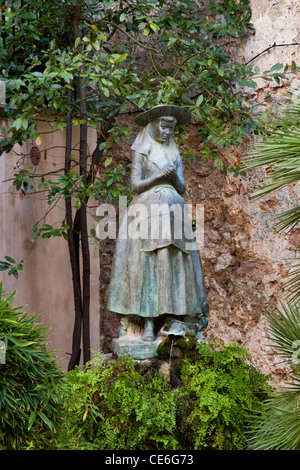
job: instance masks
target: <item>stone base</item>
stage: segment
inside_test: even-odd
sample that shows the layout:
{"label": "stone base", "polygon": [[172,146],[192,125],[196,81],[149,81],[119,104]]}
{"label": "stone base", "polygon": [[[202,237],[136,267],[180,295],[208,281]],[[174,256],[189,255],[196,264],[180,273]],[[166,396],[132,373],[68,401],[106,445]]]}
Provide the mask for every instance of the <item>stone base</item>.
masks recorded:
{"label": "stone base", "polygon": [[140,338],[136,338],[120,337],[122,338],[113,339],[112,344],[114,354],[119,357],[119,356],[127,354],[136,359],[148,359],[156,357],[157,348],[161,342],[161,339],[157,339],[153,341],[144,341]]}

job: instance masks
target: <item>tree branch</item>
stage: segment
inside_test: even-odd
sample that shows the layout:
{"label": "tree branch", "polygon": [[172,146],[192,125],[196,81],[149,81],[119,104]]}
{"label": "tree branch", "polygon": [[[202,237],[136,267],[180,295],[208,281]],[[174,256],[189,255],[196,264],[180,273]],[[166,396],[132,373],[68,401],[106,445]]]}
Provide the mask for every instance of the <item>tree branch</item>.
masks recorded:
{"label": "tree branch", "polygon": [[284,47],[295,46],[299,46],[300,44],[300,43],[296,42],[298,43],[282,44],[276,44],[276,42],[275,41],[272,45],[265,49],[263,51],[256,55],[244,64],[247,65],[253,61],[266,52],[276,47]]}

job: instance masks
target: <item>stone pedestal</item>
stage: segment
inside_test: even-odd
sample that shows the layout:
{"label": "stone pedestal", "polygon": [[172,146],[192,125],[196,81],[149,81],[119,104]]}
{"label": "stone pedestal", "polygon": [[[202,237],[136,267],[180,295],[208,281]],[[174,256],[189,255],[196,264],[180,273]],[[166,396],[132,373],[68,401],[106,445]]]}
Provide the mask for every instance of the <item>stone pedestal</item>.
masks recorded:
{"label": "stone pedestal", "polygon": [[143,341],[140,337],[135,338],[121,337],[122,338],[113,339],[112,343],[113,349],[114,354],[119,357],[121,355],[127,354],[134,358],[139,360],[146,359],[154,358],[158,347],[161,342],[161,339],[156,339],[153,341]]}
{"label": "stone pedestal", "polygon": [[118,357],[126,354],[137,360],[154,359],[157,355],[157,347],[169,336],[173,341],[179,338],[194,337],[198,340],[204,339],[201,330],[207,326],[208,321],[206,316],[188,316],[184,317],[184,321],[170,316],[166,316],[164,325],[157,331],[154,341],[145,341],[142,339],[145,325],[141,322],[141,318],[137,318],[129,316],[123,316],[120,320],[120,337],[112,339],[112,345],[113,353]]}

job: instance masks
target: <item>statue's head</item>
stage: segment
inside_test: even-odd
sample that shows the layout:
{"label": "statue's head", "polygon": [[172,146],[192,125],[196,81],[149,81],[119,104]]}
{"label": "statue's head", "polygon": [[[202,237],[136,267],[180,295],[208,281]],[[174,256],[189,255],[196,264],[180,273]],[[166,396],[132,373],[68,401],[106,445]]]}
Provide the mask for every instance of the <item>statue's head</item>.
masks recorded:
{"label": "statue's head", "polygon": [[159,118],[152,122],[153,136],[155,140],[161,143],[168,143],[174,132],[177,124],[177,119],[173,116],[164,116]]}
{"label": "statue's head", "polygon": [[144,128],[140,131],[131,147],[132,150],[148,155],[149,150],[151,147],[153,140],[162,144],[166,144],[168,151],[179,152],[176,149],[176,145],[173,139],[171,139],[176,127],[189,123],[191,116],[190,112],[183,107],[171,105],[160,105],[152,108],[151,109],[140,114],[135,118],[135,122]]}

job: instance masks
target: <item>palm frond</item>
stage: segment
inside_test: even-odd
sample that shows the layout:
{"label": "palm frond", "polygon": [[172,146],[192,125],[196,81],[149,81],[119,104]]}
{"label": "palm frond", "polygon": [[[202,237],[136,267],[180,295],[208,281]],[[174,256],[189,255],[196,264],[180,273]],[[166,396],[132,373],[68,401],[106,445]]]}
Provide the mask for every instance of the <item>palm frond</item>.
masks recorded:
{"label": "palm frond", "polygon": [[273,120],[265,123],[265,130],[262,135],[263,141],[259,141],[254,144],[253,148],[244,159],[243,166],[243,170],[247,171],[262,167],[268,167],[268,176],[264,185],[253,193],[253,197],[259,197],[300,180],[300,122],[299,118],[300,112],[300,103],[290,103],[282,111],[281,116],[273,116]]}
{"label": "palm frond", "polygon": [[[300,291],[300,267],[299,260],[298,260],[293,264],[289,266],[291,270],[287,276],[288,280],[284,285],[287,290],[287,294],[286,298],[289,303],[291,304],[299,301]],[[292,260],[295,261],[295,259]]]}
{"label": "palm frond", "polygon": [[299,310],[300,304],[298,303],[293,304],[289,302],[285,304],[281,303],[281,310],[277,307],[274,312],[267,313],[268,327],[271,337],[272,343],[277,352],[283,356],[288,360],[292,367],[297,369],[297,364],[294,360],[295,356],[296,348],[300,348],[300,312]]}
{"label": "palm frond", "polygon": [[265,401],[263,410],[260,414],[252,415],[251,424],[247,433],[247,448],[253,450],[295,450],[300,449],[300,360],[298,357],[300,350],[300,318],[299,305],[291,305],[288,303],[280,309],[277,309],[267,315],[273,345],[276,351],[281,355],[285,356],[291,365],[293,372],[290,383],[273,391],[272,395]]}
{"label": "palm frond", "polygon": [[296,206],[273,217],[273,219],[275,222],[275,228],[279,231],[286,231],[286,233],[288,233],[292,231],[300,222],[300,206]]}
{"label": "palm frond", "polygon": [[265,405],[264,414],[256,418],[248,433],[248,449],[253,450],[296,450],[300,448],[300,420],[299,397],[285,390],[283,394],[276,392],[273,397],[268,400]]}

